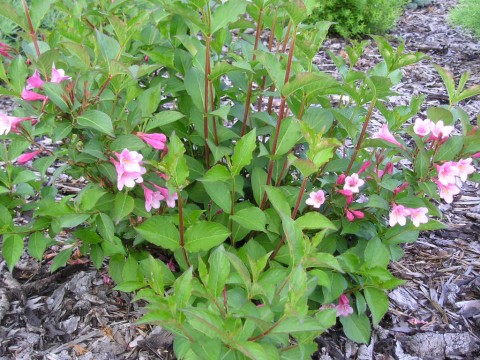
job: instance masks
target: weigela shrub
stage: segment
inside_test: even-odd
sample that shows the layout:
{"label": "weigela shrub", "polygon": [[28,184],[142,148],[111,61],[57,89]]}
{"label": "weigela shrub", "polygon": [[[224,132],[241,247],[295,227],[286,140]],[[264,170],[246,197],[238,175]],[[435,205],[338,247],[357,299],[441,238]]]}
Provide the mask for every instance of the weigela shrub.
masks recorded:
{"label": "weigela shrub", "polygon": [[[331,54],[341,78],[318,71],[312,63],[330,24],[301,25],[312,10],[308,2],[255,1],[233,0],[224,3],[153,1],[83,1],[57,0],[54,6],[63,14],[55,29],[39,33],[40,17],[28,22],[28,14],[8,13],[25,32],[18,54],[7,46],[2,46],[1,93],[15,99],[18,105],[12,114],[0,115],[2,169],[0,179],[2,253],[11,271],[25,249],[38,260],[58,249],[51,264],[52,272],[69,262],[72,254],[87,254],[98,269],[106,263],[118,290],[133,291],[150,305],[141,322],[158,323],[175,334],[174,348],[178,358],[197,359],[304,359],[316,350],[314,339],[339,321],[349,339],[369,343],[371,323],[378,324],[388,309],[387,291],[403,283],[388,270],[388,264],[403,257],[402,243],[414,242],[422,230],[443,229],[437,204],[452,202],[467,178],[478,181],[479,133],[458,103],[480,93],[479,86],[466,87],[468,75],[462,75],[457,87],[451,74],[437,66],[451,99],[447,106],[429,107],[425,115],[418,115],[424,96],[414,97],[409,105],[393,107],[388,100],[402,76],[401,69],[426,58],[421,54],[403,53],[403,45],[394,50],[383,38],[374,38],[383,59],[366,73],[354,69],[366,43],[347,48],[348,59]],[[60,193],[59,186],[68,178],[85,182],[79,193]],[[384,125],[378,129],[369,126],[376,111]],[[264,29],[269,29],[267,45],[259,41]]]}

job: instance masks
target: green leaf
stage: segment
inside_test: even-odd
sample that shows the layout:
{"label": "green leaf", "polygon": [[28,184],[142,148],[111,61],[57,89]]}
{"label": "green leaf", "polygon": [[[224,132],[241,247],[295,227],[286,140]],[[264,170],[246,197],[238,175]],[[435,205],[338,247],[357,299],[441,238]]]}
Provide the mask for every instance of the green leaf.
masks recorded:
{"label": "green leaf", "polygon": [[120,136],[111,143],[110,148],[111,151],[120,152],[126,148],[131,151],[138,151],[144,149],[146,146],[142,140],[136,136],[132,134],[127,134]]}
{"label": "green leaf", "polygon": [[107,63],[111,60],[115,59],[120,53],[121,47],[117,40],[104,34],[97,30],[96,31],[97,43],[104,58]]}
{"label": "green leaf", "polygon": [[466,89],[459,94],[460,95],[455,96],[454,101],[454,103],[457,103],[468,98],[480,95],[480,85],[475,85]]}
{"label": "green leaf", "polygon": [[376,288],[371,287],[367,287],[364,291],[365,298],[372,314],[373,325],[375,326],[379,324],[380,321],[389,309],[389,301],[387,296],[384,291]]}
{"label": "green leaf", "polygon": [[280,216],[282,219],[282,226],[284,231],[290,254],[290,265],[294,266],[300,263],[304,255],[304,241],[303,235],[300,229],[295,222],[290,216],[280,212]]}
{"label": "green leaf", "polygon": [[42,233],[40,232],[36,232],[32,234],[31,234],[29,238],[28,245],[28,251],[31,256],[40,261],[41,261],[45,250],[51,240]]}
{"label": "green leaf", "polygon": [[121,192],[116,194],[115,198],[114,207],[114,219],[116,223],[117,223],[132,212],[135,206],[134,199],[125,192]]}
{"label": "green leaf", "polygon": [[243,209],[238,212],[231,218],[240,225],[249,230],[258,231],[264,231],[266,224],[266,218],[265,214],[262,210],[257,207],[250,207],[252,208]]}
{"label": "green leaf", "polygon": [[264,192],[263,187],[266,183],[267,177],[267,173],[260,167],[254,167],[251,176],[251,184],[254,197],[257,204],[257,205],[261,205],[261,204],[263,197]]}
{"label": "green leaf", "polygon": [[70,214],[62,216],[61,216],[54,219],[55,222],[58,222],[59,226],[63,228],[73,228],[79,225],[84,223],[90,216],[90,214]]}
{"label": "green leaf", "polygon": [[83,113],[77,118],[77,125],[81,128],[85,128],[95,130],[108,135],[112,137],[116,137],[113,132],[113,127],[111,118],[105,113],[101,111],[97,110],[88,110]]}
{"label": "green leaf", "polygon": [[213,34],[217,31],[226,27],[230,23],[236,21],[239,17],[239,16],[244,14],[246,10],[246,4],[247,4],[245,0],[229,0],[224,3],[216,8],[213,14],[212,19],[211,30],[211,34]]}
{"label": "green leaf", "polygon": [[301,73],[297,74],[295,78],[291,80],[283,86],[282,91],[281,90],[283,96],[287,97],[291,95],[297,91],[301,89],[305,89],[307,95],[316,91],[326,89],[338,85],[336,79],[331,75],[320,72],[314,73]]}
{"label": "green leaf", "polygon": [[149,131],[156,128],[159,128],[165,125],[170,124],[179,120],[185,117],[185,115],[179,112],[175,111],[171,111],[167,110],[169,111],[162,111],[156,114],[155,115],[148,123],[146,127],[145,131]]}
{"label": "green leaf", "polygon": [[34,30],[37,30],[40,26],[45,16],[50,9],[51,5],[57,1],[55,0],[32,0],[29,5],[29,11],[31,18],[32,23]]}
{"label": "green leaf", "polygon": [[452,136],[444,143],[439,147],[434,157],[434,162],[437,162],[454,160],[461,151],[464,145],[464,140],[465,140],[463,136]]}
{"label": "green leaf", "polygon": [[225,166],[220,164],[216,164],[208,170],[205,174],[200,180],[200,181],[205,182],[224,182],[230,180],[232,176],[231,175],[229,171]]}
{"label": "green leaf", "polygon": [[74,249],[75,248],[71,247],[66,249],[59,252],[55,257],[52,262],[50,271],[53,273],[54,272],[61,267],[65,266],[67,262],[70,258],[73,252]]}
{"label": "green leaf", "polygon": [[368,344],[370,340],[371,330],[370,322],[368,318],[365,314],[358,315],[354,313],[346,317],[340,317],[340,321],[342,324],[345,335],[351,340],[355,342]]}
{"label": "green leaf", "polygon": [[265,186],[265,189],[269,199],[272,205],[279,214],[285,214],[290,216],[291,214],[290,206],[284,194],[279,188],[271,186]]}
{"label": "green leaf", "polygon": [[390,228],[385,232],[384,236],[384,240],[390,244],[411,243],[415,242],[418,238],[419,234],[419,230],[409,230],[408,228],[401,226],[395,226]]}
{"label": "green leaf", "polygon": [[434,64],[433,65],[441,77],[447,90],[447,91],[451,104],[455,94],[455,81],[452,73],[438,65]]}
{"label": "green leaf", "polygon": [[114,290],[125,292],[132,292],[145,287],[146,283],[145,282],[137,281],[126,281],[114,287]]}
{"label": "green leaf", "polygon": [[241,341],[243,342],[238,341],[235,345],[236,349],[246,356],[251,359],[260,360],[268,360],[272,359],[271,355],[266,353],[264,348],[261,343],[250,341]]}
{"label": "green leaf", "polygon": [[97,229],[102,238],[110,242],[114,242],[114,224],[112,220],[108,215],[104,213],[100,213],[96,220],[96,223]]}
{"label": "green leaf", "polygon": [[415,165],[415,171],[419,179],[424,179],[427,175],[430,164],[430,157],[422,148],[418,148],[419,151],[416,158]]}
{"label": "green leaf", "polygon": [[[25,63],[25,59],[21,56],[18,56],[14,59],[13,59],[10,65],[8,73],[10,78],[10,84],[13,90],[20,94],[25,86],[26,79],[28,75],[28,69]],[[2,10],[6,6],[3,3],[0,7]],[[1,10],[0,12],[1,15]]]}
{"label": "green leaf", "polygon": [[242,168],[250,164],[251,160],[252,162],[253,152],[256,147],[256,130],[255,128],[247,134],[242,137],[236,144],[234,148],[234,152],[232,156],[232,173],[234,177],[239,174]]}
{"label": "green leaf", "polygon": [[275,153],[273,155],[277,157],[285,154],[290,151],[293,147],[302,137],[300,125],[298,121],[290,117],[283,120],[281,125]]}
{"label": "green leaf", "polygon": [[386,267],[390,260],[390,254],[387,247],[383,244],[378,236],[376,236],[368,241],[368,243],[365,249],[365,260],[366,264],[369,268],[378,267]]}
{"label": "green leaf", "polygon": [[328,218],[321,214],[317,212],[309,212],[304,215],[300,217],[295,221],[300,229],[326,229],[337,230],[337,228]]}
{"label": "green leaf", "polygon": [[168,145],[169,152],[165,157],[163,162],[168,170],[168,174],[173,178],[174,184],[177,188],[183,185],[189,175],[189,170],[186,159],[184,155],[185,151],[185,147],[179,137],[175,135],[170,136],[170,141]]}
{"label": "green leaf", "polygon": [[186,307],[191,296],[192,288],[192,279],[193,275],[192,273],[193,269],[191,267],[181,275],[175,282],[173,287],[174,289],[174,295],[175,303],[178,309],[182,309]]}
{"label": "green leaf", "polygon": [[175,225],[164,217],[156,215],[148,219],[139,226],[134,229],[141,235],[149,242],[166,249],[172,250],[173,251],[180,248],[180,237],[179,232]]}
{"label": "green leaf", "polygon": [[224,226],[218,223],[205,221],[200,221],[188,228],[185,233],[185,248],[190,252],[206,251],[221,244],[226,239],[230,236],[230,231]]}
{"label": "green leaf", "polygon": [[3,257],[7,263],[10,272],[12,271],[15,265],[20,258],[23,253],[24,248],[24,244],[23,240],[21,236],[16,234],[3,235],[2,254]]}
{"label": "green leaf", "polygon": [[301,332],[305,331],[318,333],[327,330],[324,325],[319,321],[309,316],[302,318],[299,316],[291,316],[280,322],[279,326],[275,327],[272,333],[290,333]]}
{"label": "green leaf", "polygon": [[209,270],[208,283],[207,285],[212,295],[216,297],[222,293],[225,284],[228,278],[230,271],[230,264],[229,260],[225,254],[224,246],[219,246],[210,256],[208,261],[210,266]]}
{"label": "green leaf", "polygon": [[192,101],[195,106],[199,110],[203,113],[204,109],[205,99],[205,76],[203,72],[196,68],[192,67],[186,72],[184,82],[186,90]]}
{"label": "green leaf", "polygon": [[140,109],[143,117],[148,117],[157,110],[159,105],[162,98],[162,92],[163,90],[161,85],[157,85],[146,90],[142,92],[142,93],[138,100]]}
{"label": "green leaf", "polygon": [[203,185],[207,193],[211,198],[215,204],[219,206],[221,209],[227,213],[230,213],[231,209],[232,202],[231,197],[231,192],[224,183],[220,182],[203,182]]}
{"label": "green leaf", "polygon": [[440,121],[444,121],[445,125],[449,125],[453,123],[454,117],[451,111],[448,109],[441,107],[436,107],[432,106],[427,109],[427,115],[429,119],[435,122]]}
{"label": "green leaf", "polygon": [[66,102],[68,98],[64,90],[62,85],[56,83],[46,82],[43,85],[43,89],[50,100],[64,112],[69,112],[70,106],[69,102]]}

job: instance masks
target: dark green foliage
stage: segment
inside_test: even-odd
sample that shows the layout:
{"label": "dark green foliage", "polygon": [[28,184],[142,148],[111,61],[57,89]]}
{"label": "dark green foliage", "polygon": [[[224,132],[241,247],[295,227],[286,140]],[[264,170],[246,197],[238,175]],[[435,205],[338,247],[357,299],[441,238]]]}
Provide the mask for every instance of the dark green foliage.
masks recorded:
{"label": "dark green foliage", "polygon": [[476,0],[459,0],[457,6],[452,9],[450,13],[450,20],[454,25],[458,25],[463,27],[473,32],[476,36],[480,38],[480,1]]}
{"label": "dark green foliage", "polygon": [[401,14],[404,6],[408,0],[331,0],[327,1],[320,1],[319,5],[314,11],[310,18],[312,22],[323,20],[331,21],[336,23],[331,27],[331,31],[345,38],[357,38],[371,34],[382,34],[394,26],[395,22]]}

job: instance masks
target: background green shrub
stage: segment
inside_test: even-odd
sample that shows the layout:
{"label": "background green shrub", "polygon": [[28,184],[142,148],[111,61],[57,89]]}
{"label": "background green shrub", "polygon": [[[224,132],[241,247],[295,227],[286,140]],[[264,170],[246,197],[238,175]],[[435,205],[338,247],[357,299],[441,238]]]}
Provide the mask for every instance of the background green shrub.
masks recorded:
{"label": "background green shrub", "polygon": [[476,0],[459,0],[457,6],[452,9],[450,13],[450,20],[454,25],[458,25],[464,28],[473,32],[476,36],[480,38],[480,1]]}
{"label": "background green shrub", "polygon": [[389,29],[393,27],[408,0],[332,0],[328,1],[320,1],[319,6],[312,12],[311,21],[324,20],[335,22],[330,31],[339,35],[345,38],[356,38],[371,34],[383,34]]}

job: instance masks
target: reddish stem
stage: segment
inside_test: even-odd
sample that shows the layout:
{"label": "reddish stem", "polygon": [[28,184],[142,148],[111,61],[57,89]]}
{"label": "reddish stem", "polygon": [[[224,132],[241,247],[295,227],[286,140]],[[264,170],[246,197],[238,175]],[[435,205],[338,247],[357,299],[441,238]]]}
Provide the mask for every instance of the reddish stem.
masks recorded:
{"label": "reddish stem", "polygon": [[188,257],[185,247],[184,230],[185,230],[184,225],[183,206],[183,202],[180,191],[177,191],[178,198],[177,200],[178,206],[179,224],[180,244],[182,251],[183,256],[187,266],[190,267],[190,263]]}
{"label": "reddish stem", "polygon": [[31,37],[34,44],[37,56],[38,57],[40,57],[41,54],[40,51],[36,37],[36,33],[32,23],[28,8],[28,6],[26,2],[26,0],[22,0],[23,5],[25,13],[29,28]]}
{"label": "reddish stem", "polygon": [[204,88],[205,93],[204,114],[204,131],[205,151],[206,165],[208,169],[210,167],[209,154],[210,150],[207,142],[208,138],[208,113],[209,91],[209,86],[210,64],[210,48],[211,36],[209,33],[206,38],[206,55],[205,62],[206,60],[205,69],[205,90]]}

